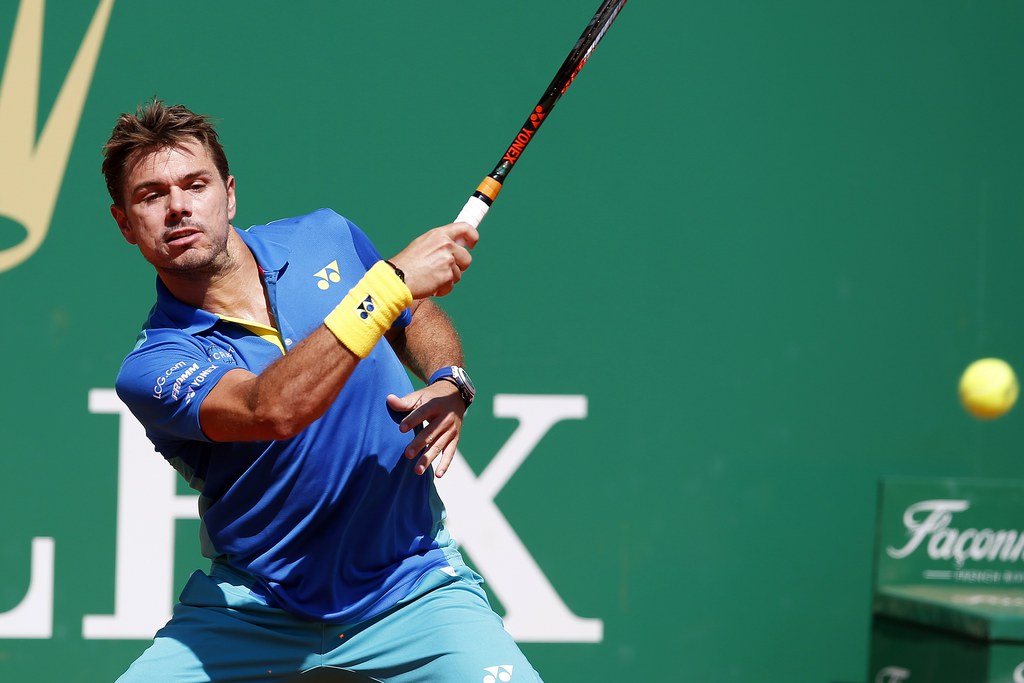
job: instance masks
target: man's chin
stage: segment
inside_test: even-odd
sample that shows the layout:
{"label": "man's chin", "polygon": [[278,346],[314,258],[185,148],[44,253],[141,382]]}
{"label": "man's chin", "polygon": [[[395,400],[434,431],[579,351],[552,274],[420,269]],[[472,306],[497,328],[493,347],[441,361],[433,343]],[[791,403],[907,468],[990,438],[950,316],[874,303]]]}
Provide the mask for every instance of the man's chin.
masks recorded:
{"label": "man's chin", "polygon": [[213,254],[193,249],[187,249],[179,256],[156,267],[161,271],[181,278],[199,278],[215,272],[215,258]]}

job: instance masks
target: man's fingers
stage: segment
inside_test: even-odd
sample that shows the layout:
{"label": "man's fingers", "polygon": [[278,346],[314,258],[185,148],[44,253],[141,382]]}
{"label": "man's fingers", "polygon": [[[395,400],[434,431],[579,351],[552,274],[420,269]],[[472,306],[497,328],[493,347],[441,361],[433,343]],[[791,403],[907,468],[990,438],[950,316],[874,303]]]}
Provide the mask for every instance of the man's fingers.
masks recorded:
{"label": "man's fingers", "polygon": [[460,272],[468,269],[472,262],[472,256],[468,249],[459,247],[452,252],[454,264]]}
{"label": "man's fingers", "polygon": [[386,407],[390,416],[399,427],[400,432],[405,433],[417,427],[423,422],[423,418],[417,415],[422,407],[421,398],[418,391],[403,397],[390,393],[386,398]]}
{"label": "man's fingers", "polygon": [[419,426],[426,421],[426,425],[413,439],[406,448],[405,455],[408,459],[412,459],[425,450],[432,446],[445,444],[447,440],[441,441],[445,431],[441,425],[425,419],[419,409],[414,411],[403,421],[403,425],[409,424],[413,427]]}
{"label": "man's fingers", "polygon": [[459,439],[457,435],[445,448],[440,461],[438,465],[435,469],[435,477],[440,478],[444,475],[451,463],[457,448]]}
{"label": "man's fingers", "polygon": [[[423,470],[418,466],[424,462],[428,464],[446,449],[453,440],[458,438],[458,431],[451,416],[446,416],[432,421],[428,420],[428,424],[410,443],[405,452],[405,457],[411,460],[420,457],[421,460],[417,467],[418,474]],[[406,420],[420,419],[415,410]]]}
{"label": "man's fingers", "polygon": [[479,233],[477,229],[467,223],[453,223],[449,234],[456,243],[471,250],[476,245],[479,240]]}
{"label": "man's fingers", "polygon": [[390,260],[404,273],[406,283],[415,298],[443,295],[449,293],[462,276],[462,272],[473,262],[469,250],[477,243],[479,236],[475,228],[465,223],[456,223],[433,229],[417,238]]}
{"label": "man's fingers", "polygon": [[[407,446],[404,454],[406,458],[412,460],[429,448],[436,440],[437,430],[436,426],[428,423],[412,440]],[[403,422],[401,426],[402,431],[410,431],[406,426],[410,425],[414,427],[423,423],[423,419],[417,416],[417,411],[413,411]]]}
{"label": "man's fingers", "polygon": [[386,398],[386,407],[389,414],[393,421],[399,425],[400,431],[405,432],[409,431],[412,426],[403,426],[403,422],[410,414],[413,404],[407,402],[405,399],[393,394],[389,394]]}
{"label": "man's fingers", "polygon": [[[406,433],[417,428],[424,423],[424,418],[420,416],[422,413],[420,409],[422,406],[419,408],[407,411],[404,415],[399,424],[399,428],[402,433]],[[418,436],[422,436],[422,433]]]}
{"label": "man's fingers", "polygon": [[441,477],[453,458],[455,448],[450,439],[446,438],[441,438],[436,442],[431,444],[425,448],[416,464],[415,469],[416,474],[421,474],[425,473],[430,464],[439,458],[438,466],[435,470],[435,476]]}

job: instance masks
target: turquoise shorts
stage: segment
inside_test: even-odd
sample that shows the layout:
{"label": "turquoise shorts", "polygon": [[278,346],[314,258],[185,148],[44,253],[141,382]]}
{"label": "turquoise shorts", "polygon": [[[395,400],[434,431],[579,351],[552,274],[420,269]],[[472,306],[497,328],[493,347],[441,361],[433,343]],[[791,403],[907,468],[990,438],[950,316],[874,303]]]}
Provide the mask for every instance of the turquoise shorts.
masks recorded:
{"label": "turquoise shorts", "polygon": [[415,598],[363,623],[344,625],[310,621],[269,606],[250,592],[246,576],[223,564],[215,563],[209,575],[196,571],[185,585],[170,621],[157,634],[153,643],[116,683],[182,683],[279,681],[319,666],[351,669],[390,683],[467,681],[472,682],[536,683],[542,681],[493,612],[477,576],[465,568],[455,579],[439,569],[427,578]]}

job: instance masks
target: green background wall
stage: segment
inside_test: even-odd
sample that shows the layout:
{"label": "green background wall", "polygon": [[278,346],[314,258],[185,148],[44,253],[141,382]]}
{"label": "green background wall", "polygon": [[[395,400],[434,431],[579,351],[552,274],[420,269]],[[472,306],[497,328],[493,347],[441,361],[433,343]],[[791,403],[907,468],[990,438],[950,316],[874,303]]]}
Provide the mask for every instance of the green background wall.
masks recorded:
{"label": "green background wall", "polygon": [[[460,450],[479,473],[513,432],[515,421],[492,415],[495,394],[587,396],[587,417],[553,426],[494,500],[571,610],[605,624],[601,643],[523,643],[546,680],[863,681],[866,675],[876,484],[886,474],[1021,478],[1022,411],[990,424],[973,421],[956,404],[956,378],[971,359],[999,355],[1024,370],[1024,321],[1019,304],[1024,233],[1024,3],[1006,1],[796,2],[633,0],[536,140],[485,222],[472,270],[445,305],[461,330],[479,395]],[[153,299],[151,270],[115,230],[99,169],[100,151],[117,115],[154,95],[218,118],[238,185],[241,227],[330,205],[367,230],[388,255],[421,231],[449,221],[494,163],[596,7],[596,0],[392,3],[228,1],[170,6],[121,0],[114,5],[46,240],[29,260],[0,274],[0,421],[0,614],[17,606],[27,591],[31,539],[52,536],[56,549],[52,638],[0,640],[0,680],[110,682],[147,642],[82,639],[82,616],[113,610],[118,419],[88,411],[89,390],[109,387]],[[97,3],[53,0],[46,6],[37,121],[44,124]],[[199,565],[193,522],[178,522],[176,586]],[[19,1],[1,0],[0,56],[6,56]],[[0,250],[24,238],[16,223],[0,219]],[[17,176],[17,154],[0,146],[0,166]],[[7,179],[0,184],[0,215],[16,190]]]}

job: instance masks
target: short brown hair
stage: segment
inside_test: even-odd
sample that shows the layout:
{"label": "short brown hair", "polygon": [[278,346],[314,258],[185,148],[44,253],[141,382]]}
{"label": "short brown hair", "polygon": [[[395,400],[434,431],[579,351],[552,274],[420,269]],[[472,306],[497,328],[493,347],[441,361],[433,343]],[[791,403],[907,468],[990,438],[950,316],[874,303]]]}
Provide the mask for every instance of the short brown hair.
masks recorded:
{"label": "short brown hair", "polygon": [[137,107],[135,114],[125,113],[120,116],[109,139],[103,149],[104,159],[102,169],[110,195],[114,203],[120,207],[123,203],[123,181],[128,168],[143,155],[167,147],[181,146],[194,140],[200,142],[209,152],[222,179],[226,181],[229,175],[228,161],[213,124],[207,116],[194,113],[182,105],[167,106],[164,102],[155,99]]}

